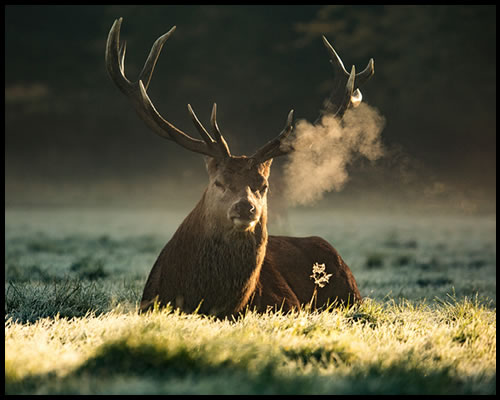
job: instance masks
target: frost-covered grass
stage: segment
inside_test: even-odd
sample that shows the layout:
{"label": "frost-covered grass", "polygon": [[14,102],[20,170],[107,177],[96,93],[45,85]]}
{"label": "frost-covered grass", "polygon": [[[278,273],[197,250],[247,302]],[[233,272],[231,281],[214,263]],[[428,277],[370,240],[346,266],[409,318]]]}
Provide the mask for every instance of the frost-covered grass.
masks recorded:
{"label": "frost-covered grass", "polygon": [[99,316],[91,315],[72,319],[46,318],[31,324],[14,323],[10,318],[6,323],[6,393],[144,394],[162,393],[223,394],[417,394],[490,394],[495,392],[496,372],[496,312],[469,300],[442,302],[434,305],[401,303],[380,304],[369,300],[359,308],[335,310],[331,312],[282,314],[276,311],[262,316],[250,312],[238,321],[220,321],[196,315],[185,315],[165,310],[142,315],[117,309]]}
{"label": "frost-covered grass", "polygon": [[5,297],[6,319],[6,393],[82,394],[87,393],[140,394],[145,393],[258,393],[307,394],[311,393],[380,394],[420,393],[433,394],[496,394],[496,222],[494,217],[406,217],[305,212],[288,216],[288,225],[270,225],[271,233],[323,236],[334,245],[351,268],[366,301],[359,307],[320,313],[301,312],[285,315],[275,311],[262,316],[250,312],[236,321],[220,321],[197,315],[183,315],[168,309],[138,316],[136,309],[146,277],[160,250],[186,214],[128,210],[34,210],[6,209]]}

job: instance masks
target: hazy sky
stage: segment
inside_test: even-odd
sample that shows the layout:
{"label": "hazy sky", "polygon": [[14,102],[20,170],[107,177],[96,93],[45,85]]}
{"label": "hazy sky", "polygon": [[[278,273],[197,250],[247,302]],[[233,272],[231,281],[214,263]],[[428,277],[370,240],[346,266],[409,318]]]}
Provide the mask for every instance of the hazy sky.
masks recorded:
{"label": "hazy sky", "polygon": [[[349,69],[352,64],[363,69],[371,57],[375,59],[375,75],[362,89],[365,103],[385,121],[378,136],[385,155],[371,160],[358,151],[345,164],[346,181],[321,200],[320,205],[340,205],[392,207],[426,203],[469,212],[495,211],[496,191],[496,6],[6,6],[6,90],[6,204],[45,204],[86,205],[105,204],[169,206],[177,202],[192,202],[199,197],[206,179],[203,158],[155,135],[146,127],[108,77],[103,63],[106,38],[114,19],[123,16],[122,38],[128,42],[125,69],[130,79],[136,79],[153,41],[176,24],[177,30],[166,43],[159,60],[148,93],[163,117],[197,138],[186,108],[189,102],[207,126],[213,102],[218,104],[218,123],[234,154],[248,154],[281,132],[289,110],[294,108],[296,121],[314,121],[330,89],[332,73],[320,35],[326,35]],[[284,171],[289,160],[277,160],[272,171],[276,196],[283,196]]]}

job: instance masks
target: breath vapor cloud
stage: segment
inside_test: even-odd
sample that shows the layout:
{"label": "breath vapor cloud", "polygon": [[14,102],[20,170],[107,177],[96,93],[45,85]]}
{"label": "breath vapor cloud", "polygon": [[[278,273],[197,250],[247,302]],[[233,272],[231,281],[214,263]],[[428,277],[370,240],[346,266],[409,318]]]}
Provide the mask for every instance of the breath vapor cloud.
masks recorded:
{"label": "breath vapor cloud", "polygon": [[325,114],[318,123],[312,124],[305,120],[298,121],[295,127],[295,131],[289,143],[296,149],[290,155],[287,163],[284,167],[285,196],[291,205],[305,205],[313,203],[321,199],[325,193],[333,190],[340,191],[348,180],[349,176],[347,168],[357,157],[363,156],[372,161],[383,156],[384,151],[381,140],[381,134],[385,121],[378,111],[362,102],[358,107],[347,110],[341,121],[330,114]]}

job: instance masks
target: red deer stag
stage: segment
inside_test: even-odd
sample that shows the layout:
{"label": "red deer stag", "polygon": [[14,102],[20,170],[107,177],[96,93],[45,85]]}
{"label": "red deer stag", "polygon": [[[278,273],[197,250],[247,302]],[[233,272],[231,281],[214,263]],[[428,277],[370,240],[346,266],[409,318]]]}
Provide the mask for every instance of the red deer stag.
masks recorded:
{"label": "red deer stag", "polygon": [[[108,36],[105,59],[108,72],[115,84],[131,101],[136,111],[150,129],[164,138],[175,142],[188,150],[205,155],[209,183],[198,203],[185,219],[161,252],[150,273],[145,286],[140,307],[141,312],[149,309],[156,301],[162,305],[171,304],[186,312],[197,312],[223,317],[237,315],[247,307],[264,313],[269,306],[284,310],[298,309],[312,300],[316,282],[310,279],[313,263],[325,264],[327,274],[331,274],[330,282],[316,292],[315,306],[319,308],[333,302],[351,303],[362,300],[354,277],[349,268],[334,248],[321,237],[307,237],[267,236],[267,201],[268,181],[272,158],[285,155],[294,149],[284,141],[292,131],[293,110],[289,113],[285,128],[278,136],[260,148],[250,157],[232,155],[216,121],[216,104],[212,108],[210,133],[206,130],[189,104],[188,111],[202,140],[195,139],[161,117],[150,100],[147,91],[156,61],[165,42],[175,30],[175,26],[168,32],[156,40],[136,83],[129,81],[124,72],[125,42],[120,43],[121,18],[114,22]],[[374,73],[373,58],[364,71],[356,74],[354,66],[348,74],[340,59],[328,41],[322,37],[335,71],[334,89],[326,104],[327,111],[341,118],[348,107],[357,105],[361,100],[359,89],[354,90]]]}

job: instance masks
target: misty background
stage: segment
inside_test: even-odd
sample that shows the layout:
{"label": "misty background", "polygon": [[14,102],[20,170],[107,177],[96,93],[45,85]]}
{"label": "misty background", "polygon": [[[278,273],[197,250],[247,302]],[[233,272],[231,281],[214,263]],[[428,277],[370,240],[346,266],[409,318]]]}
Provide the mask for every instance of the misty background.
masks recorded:
{"label": "misty background", "polygon": [[[295,121],[314,121],[330,91],[333,73],[320,35],[325,35],[341,57],[348,71],[354,64],[359,72],[374,57],[376,74],[361,88],[364,103],[385,121],[376,139],[383,150],[376,158],[354,152],[345,163],[345,179],[305,205],[288,197],[286,187],[295,183],[286,172],[290,159],[278,157],[272,165],[270,208],[303,207],[401,212],[488,214],[496,213],[496,6],[40,6],[11,6],[5,6],[5,206],[82,206],[192,208],[201,195],[207,181],[203,157],[158,136],[147,128],[107,75],[104,63],[105,41],[115,18],[124,17],[120,38],[127,41],[125,72],[129,79],[136,80],[154,41],[174,25],[178,27],[162,49],[148,92],[161,116],[194,137],[198,136],[187,111],[188,102],[207,127],[213,102],[217,102],[217,121],[234,155],[251,154],[283,129],[289,109],[295,109]],[[304,185],[308,178],[297,173],[296,186]]]}

